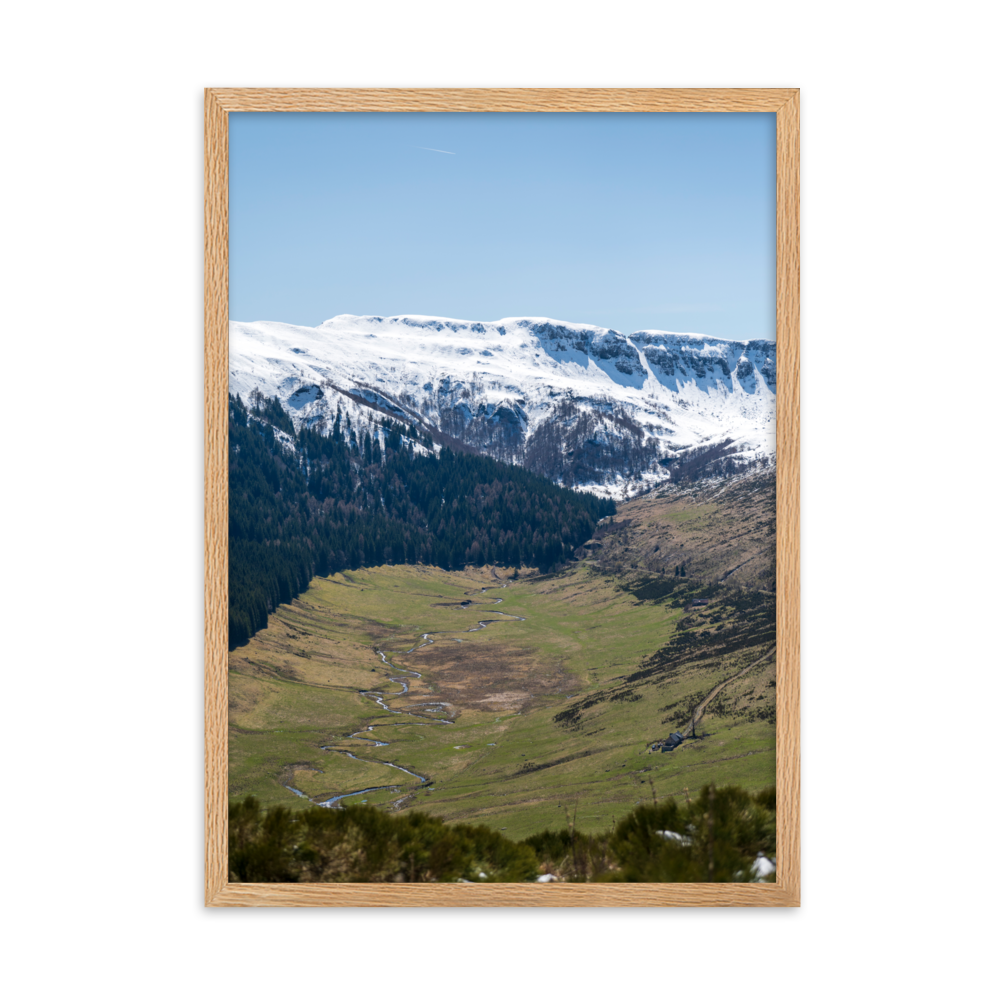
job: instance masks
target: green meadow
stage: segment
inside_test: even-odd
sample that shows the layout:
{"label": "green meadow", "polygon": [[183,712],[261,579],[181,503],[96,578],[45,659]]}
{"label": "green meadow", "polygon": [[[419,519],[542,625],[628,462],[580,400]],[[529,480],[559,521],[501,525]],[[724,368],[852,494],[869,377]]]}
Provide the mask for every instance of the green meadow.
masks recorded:
{"label": "green meadow", "polygon": [[[305,594],[271,614],[267,627],[230,655],[230,796],[298,808],[364,789],[374,789],[351,799],[395,810],[416,808],[448,820],[485,824],[515,839],[572,822],[585,833],[605,830],[640,803],[692,794],[709,782],[761,789],[775,783],[774,658],[769,656],[719,692],[690,739],[670,753],[648,752],[650,743],[688,725],[691,709],[714,687],[767,653],[774,642],[745,625],[754,612],[747,591],[713,587],[694,579],[671,591],[668,574],[639,563],[614,572],[586,561],[549,576],[487,567],[452,573],[426,566],[381,566],[314,580]],[[644,543],[699,521],[691,505],[644,500],[633,523]],[[708,604],[691,611],[690,599],[706,593]],[[364,692],[380,692],[388,710]],[[473,632],[480,619],[492,623]],[[622,535],[615,543],[627,553]]]}

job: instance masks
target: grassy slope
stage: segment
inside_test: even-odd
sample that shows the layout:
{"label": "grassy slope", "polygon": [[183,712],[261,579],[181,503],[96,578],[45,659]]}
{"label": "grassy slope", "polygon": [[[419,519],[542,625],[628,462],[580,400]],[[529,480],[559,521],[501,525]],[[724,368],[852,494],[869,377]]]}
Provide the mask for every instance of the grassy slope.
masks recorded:
{"label": "grassy slope", "polygon": [[[683,713],[715,684],[766,651],[766,644],[698,658],[667,657],[667,667],[630,683],[623,680],[682,630],[724,634],[738,616],[725,609],[725,592],[698,614],[686,614],[674,595],[641,602],[629,591],[658,573],[653,547],[698,555],[711,570],[707,583],[744,558],[742,543],[760,568],[767,561],[756,555],[768,533],[765,480],[764,501],[748,505],[745,488],[734,505],[693,492],[643,498],[625,505],[614,521],[632,523],[604,539],[603,571],[590,559],[555,577],[524,577],[482,594],[482,586],[497,586],[489,570],[449,573],[424,566],[379,567],[315,581],[301,599],[278,609],[266,630],[230,656],[231,795],[255,794],[266,804],[306,805],[283,787],[286,783],[317,799],[370,786],[391,784],[393,789],[362,796],[369,802],[414,806],[448,819],[483,822],[516,837],[564,824],[568,810],[583,830],[604,829],[638,803],[713,781],[759,788],[774,782],[774,724],[761,717],[774,700],[773,657],[724,690],[705,715],[705,735],[668,754],[646,754],[647,743],[682,725]],[[377,646],[398,665],[422,672],[405,696],[375,652]],[[416,712],[422,719],[388,714],[358,692],[368,689],[386,691],[391,708]],[[463,633],[495,608],[527,618]],[[390,745],[376,748],[348,736],[368,725]],[[431,791],[409,776],[376,761],[388,761],[432,778]],[[423,631],[455,630],[406,655]],[[419,707],[433,701],[448,702],[447,715]],[[453,725],[423,724],[445,717],[454,719]],[[351,751],[359,761],[321,747]]]}

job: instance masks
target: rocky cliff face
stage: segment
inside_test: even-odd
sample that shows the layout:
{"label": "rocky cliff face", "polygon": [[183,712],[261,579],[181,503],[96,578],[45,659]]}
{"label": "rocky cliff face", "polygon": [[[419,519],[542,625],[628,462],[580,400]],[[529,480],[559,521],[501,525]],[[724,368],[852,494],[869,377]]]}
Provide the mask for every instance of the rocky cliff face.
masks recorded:
{"label": "rocky cliff face", "polygon": [[732,341],[689,334],[643,331],[627,336],[615,330],[542,318],[517,318],[477,323],[433,317],[337,317],[314,329],[269,322],[230,324],[230,389],[246,397],[253,389],[279,398],[297,425],[321,426],[340,410],[348,418],[374,428],[383,415],[418,424],[439,444],[472,448],[504,461],[520,464],[564,484],[613,496],[685,471],[685,475],[763,459],[774,454],[775,345],[768,341]]}
{"label": "rocky cliff face", "polygon": [[752,395],[759,391],[757,373],[772,394],[776,391],[776,359],[774,342],[759,340],[740,342],[652,331],[638,331],[630,339],[641,351],[652,372],[660,383],[673,391],[680,392],[684,385],[693,383],[706,392],[721,382],[732,390],[734,381],[738,382],[745,393]]}

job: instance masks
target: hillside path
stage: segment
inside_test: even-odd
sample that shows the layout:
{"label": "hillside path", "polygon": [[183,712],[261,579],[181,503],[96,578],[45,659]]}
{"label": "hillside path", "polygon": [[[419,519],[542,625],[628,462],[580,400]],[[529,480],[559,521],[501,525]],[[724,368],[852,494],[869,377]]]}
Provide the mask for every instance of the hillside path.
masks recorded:
{"label": "hillside path", "polygon": [[743,676],[756,666],[770,657],[776,651],[776,646],[772,646],[766,653],[735,674],[717,684],[695,708],[692,713],[691,721],[686,729],[681,734],[686,740],[693,733],[696,725],[700,720],[705,709],[724,687],[733,681]]}

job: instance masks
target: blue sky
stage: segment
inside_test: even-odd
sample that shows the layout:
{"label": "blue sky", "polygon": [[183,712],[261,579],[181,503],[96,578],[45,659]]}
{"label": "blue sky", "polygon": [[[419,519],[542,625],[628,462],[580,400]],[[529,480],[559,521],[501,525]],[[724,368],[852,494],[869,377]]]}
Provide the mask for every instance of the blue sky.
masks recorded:
{"label": "blue sky", "polygon": [[235,321],[274,320],[312,326],[340,313],[395,315],[407,313],[480,320],[526,315],[597,324],[630,333],[641,328],[695,332],[735,339],[775,338],[775,118],[773,114],[339,114],[230,114],[230,315]]}

